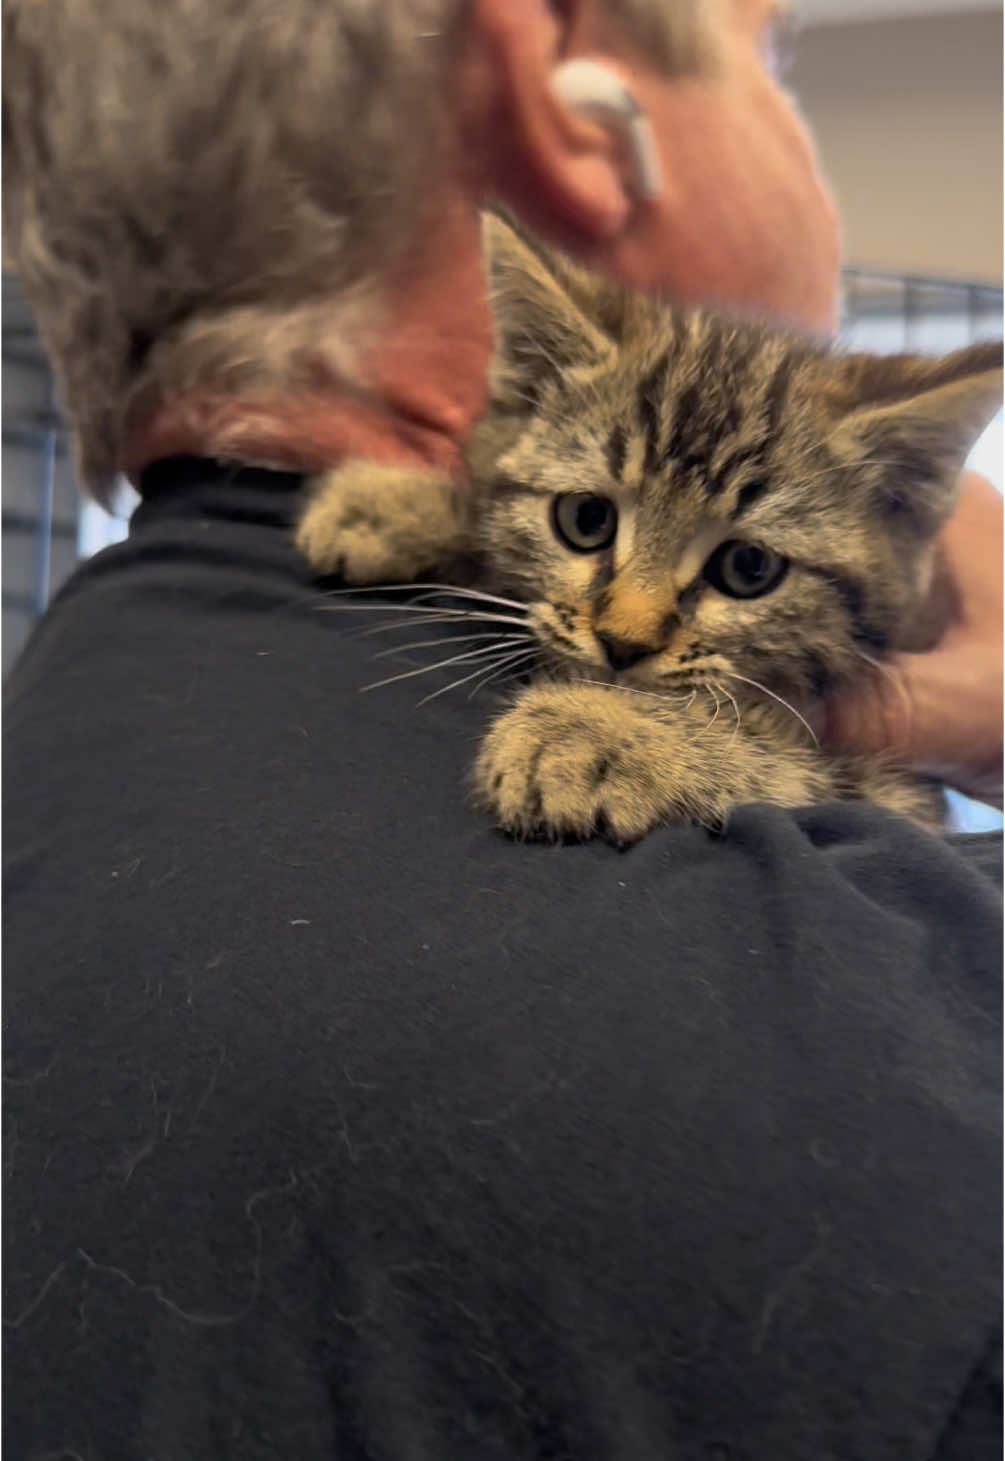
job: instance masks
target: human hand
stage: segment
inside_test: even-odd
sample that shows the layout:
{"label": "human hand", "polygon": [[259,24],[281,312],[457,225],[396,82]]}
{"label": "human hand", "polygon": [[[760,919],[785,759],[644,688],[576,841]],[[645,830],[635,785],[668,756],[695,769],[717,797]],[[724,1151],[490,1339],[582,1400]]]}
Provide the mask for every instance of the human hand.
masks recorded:
{"label": "human hand", "polygon": [[966,472],[962,475],[958,508],[940,538],[942,575],[951,591],[952,615],[937,645],[926,653],[898,653],[853,690],[826,701],[821,710],[822,739],[835,748],[867,753],[886,752],[894,762],[937,776],[970,797],[1002,807],[1003,499],[978,473]]}

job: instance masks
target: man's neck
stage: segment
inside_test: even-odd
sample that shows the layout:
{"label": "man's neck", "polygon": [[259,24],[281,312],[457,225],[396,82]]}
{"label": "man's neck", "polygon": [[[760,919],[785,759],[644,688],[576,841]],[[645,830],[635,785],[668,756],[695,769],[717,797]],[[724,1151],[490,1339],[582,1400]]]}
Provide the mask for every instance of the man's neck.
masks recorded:
{"label": "man's neck", "polygon": [[479,215],[474,207],[462,202],[445,211],[420,260],[412,260],[386,283],[382,315],[389,323],[359,355],[353,380],[321,379],[308,390],[261,390],[255,393],[230,394],[208,390],[160,402],[130,434],[124,467],[133,480],[153,461],[178,454],[224,457],[312,474],[353,456],[388,463],[415,464],[457,475],[461,469],[461,449],[482,406],[491,344],[491,325],[481,261]]}

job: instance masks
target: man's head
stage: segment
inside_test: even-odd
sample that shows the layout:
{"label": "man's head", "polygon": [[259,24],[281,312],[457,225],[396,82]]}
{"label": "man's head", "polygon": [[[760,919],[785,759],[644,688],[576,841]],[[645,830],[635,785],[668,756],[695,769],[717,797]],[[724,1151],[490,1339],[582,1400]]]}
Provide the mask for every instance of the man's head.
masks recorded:
{"label": "man's head", "polygon": [[[86,483],[101,496],[123,463],[125,436],[159,401],[209,390],[234,396],[374,385],[365,362],[394,329],[434,256],[457,246],[458,223],[490,197],[501,198],[552,239],[637,285],[767,307],[820,324],[833,297],[834,227],[805,135],[758,56],[773,9],[769,0],[282,0],[53,0],[10,0],[5,9],[6,232],[76,428]],[[613,134],[562,103],[548,83],[556,65],[575,54],[602,60],[626,79],[656,129],[666,186],[655,204],[636,205]]]}

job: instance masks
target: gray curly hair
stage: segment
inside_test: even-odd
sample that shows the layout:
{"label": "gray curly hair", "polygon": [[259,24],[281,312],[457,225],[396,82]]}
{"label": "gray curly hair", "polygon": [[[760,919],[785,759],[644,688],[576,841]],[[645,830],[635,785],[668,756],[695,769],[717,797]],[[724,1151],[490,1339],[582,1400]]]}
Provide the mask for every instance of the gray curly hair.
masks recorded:
{"label": "gray curly hair", "polygon": [[[101,500],[113,491],[128,421],[146,400],[210,383],[223,390],[296,385],[326,367],[351,376],[351,346],[379,310],[381,280],[414,238],[449,140],[451,66],[470,0],[47,0],[5,0],[3,91],[6,235],[75,430],[82,483]],[[709,0],[609,0],[610,16],[671,73],[694,70],[701,57]]]}

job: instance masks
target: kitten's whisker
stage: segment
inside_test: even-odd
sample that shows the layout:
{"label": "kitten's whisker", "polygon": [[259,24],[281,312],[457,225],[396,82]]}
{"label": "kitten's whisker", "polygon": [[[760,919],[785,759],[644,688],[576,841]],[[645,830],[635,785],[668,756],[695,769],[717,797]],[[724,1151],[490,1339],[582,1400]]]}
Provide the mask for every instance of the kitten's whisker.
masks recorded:
{"label": "kitten's whisker", "polygon": [[442,590],[430,589],[410,597],[409,602],[418,606],[441,607],[436,602],[441,599],[461,601],[457,604],[447,603],[441,606],[460,612],[480,612],[477,605],[487,602],[497,613],[500,608],[508,610],[519,610],[524,617],[527,611],[527,606],[514,601],[498,599],[494,596],[447,588]]}
{"label": "kitten's whisker", "polygon": [[524,611],[527,606],[518,601],[476,589],[457,585],[418,582],[408,583],[367,585],[327,591],[326,597],[333,598],[354,595],[385,593],[410,593],[416,591],[423,591],[432,596],[442,596],[463,597]]}
{"label": "kitten's whisker", "polygon": [[741,726],[742,720],[741,712],[737,701],[726,686],[722,685],[719,681],[714,681],[715,688],[722,693],[732,706],[737,727]]}
{"label": "kitten's whisker", "polygon": [[[532,662],[535,656],[539,655],[540,651],[536,648],[519,652],[506,658],[500,666],[496,667],[484,678],[477,682],[467,696],[470,701],[481,689],[501,676],[513,678],[520,674],[529,673],[533,666]],[[531,662],[521,666],[521,660]]]}
{"label": "kitten's whisker", "polygon": [[602,681],[578,675],[573,683],[596,686],[620,693],[636,695],[663,701],[680,699],[685,698],[681,695],[676,696],[668,692],[660,692],[646,691],[614,681]]}
{"label": "kitten's whisker", "polygon": [[714,710],[711,718],[696,735],[695,739],[700,738],[718,719],[721,707],[720,702],[711,684],[707,683],[702,687],[709,693],[714,705]]}
{"label": "kitten's whisker", "polygon": [[[387,632],[403,628],[417,628],[426,625],[436,625],[442,628],[446,622],[458,622],[458,618],[454,616],[443,616],[437,613],[414,619],[399,619],[362,630],[357,630],[351,637],[359,639],[375,636]],[[480,616],[476,616],[469,621],[476,624],[482,623]]]}
{"label": "kitten's whisker", "polygon": [[791,704],[759,682],[739,674],[730,668],[723,672],[729,676],[752,686],[768,696],[790,712],[804,727],[810,736],[814,744],[819,748],[819,740],[809,723],[801,713]]}
{"label": "kitten's whisker", "polygon": [[[360,693],[367,693],[400,681],[474,659],[497,653],[500,647],[498,643],[465,652],[461,654],[398,674],[360,688]],[[503,645],[509,642],[504,640]],[[513,642],[519,642],[514,638]]]}
{"label": "kitten's whisker", "polygon": [[[484,672],[484,665],[479,665],[473,672],[429,694],[419,701],[416,708],[420,708],[435,699],[449,691],[459,688],[468,683]],[[495,667],[498,667],[498,662],[495,662]]]}
{"label": "kitten's whisker", "polygon": [[449,592],[458,596],[466,597],[518,610],[522,613],[526,613],[527,609],[526,603],[482,590],[462,588],[447,585]]}
{"label": "kitten's whisker", "polygon": [[365,611],[384,614],[399,613],[414,613],[452,615],[470,614],[475,611],[427,605],[387,602],[342,602],[336,603],[322,602],[314,606],[320,611],[349,613]]}
{"label": "kitten's whisker", "polygon": [[857,648],[852,648],[857,657],[902,689],[901,683],[896,675],[892,672],[888,666],[872,656]]}
{"label": "kitten's whisker", "polygon": [[679,701],[687,698],[688,705],[692,704],[697,691],[692,691],[689,697],[686,693],[674,694],[669,691],[656,692],[643,690],[615,681],[602,681],[578,675],[573,683],[596,686],[620,693],[653,698],[665,703],[669,701]]}
{"label": "kitten's whisker", "polygon": [[374,655],[372,659],[376,660],[402,653],[408,650],[415,650],[447,644],[458,644],[480,640],[491,640],[498,644],[504,642],[511,642],[513,636],[505,636],[498,631],[489,631],[485,633],[461,635],[450,635],[422,641],[409,641],[397,644]]}
{"label": "kitten's whisker", "polygon": [[355,604],[320,604],[319,610],[348,613],[368,612],[382,614],[418,614],[454,621],[499,622],[526,627],[526,619],[500,614],[487,610],[436,608],[425,605]]}
{"label": "kitten's whisker", "polygon": [[895,691],[903,706],[906,718],[906,724],[910,724],[914,715],[914,709],[907,691],[902,679],[883,663],[857,648],[853,650],[856,656],[871,667],[893,685]]}
{"label": "kitten's whisker", "polygon": [[733,709],[735,720],[734,730],[730,740],[730,748],[741,730],[742,718],[738,703],[727,687],[716,681],[715,686],[729,701]]}

